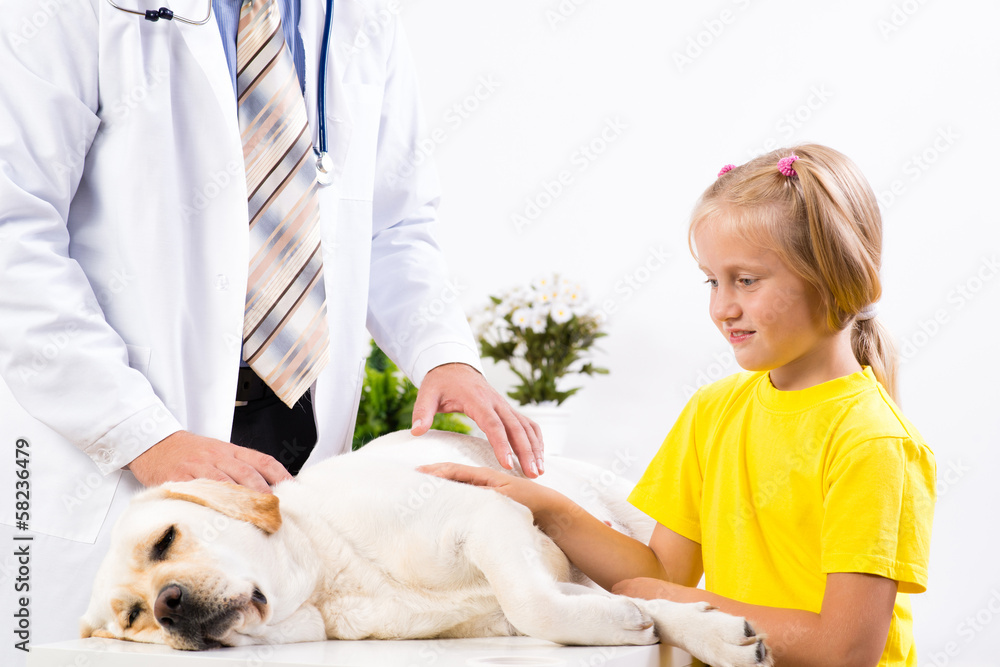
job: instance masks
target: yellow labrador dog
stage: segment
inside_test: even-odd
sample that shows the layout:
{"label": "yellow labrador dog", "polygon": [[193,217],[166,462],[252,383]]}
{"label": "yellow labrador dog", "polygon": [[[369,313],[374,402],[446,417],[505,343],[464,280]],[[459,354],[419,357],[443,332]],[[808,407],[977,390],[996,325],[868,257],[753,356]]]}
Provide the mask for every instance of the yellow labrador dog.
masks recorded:
{"label": "yellow labrador dog", "polygon": [[[548,537],[536,528],[528,509],[491,490],[439,479],[413,470],[418,464],[449,461],[499,468],[485,440],[435,431],[418,439],[402,432],[381,438],[358,451],[306,469],[295,480],[278,484],[272,496],[209,480],[165,484],[137,495],[114,528],[112,544],[95,580],[91,601],[81,624],[83,637],[96,636],[165,644],[180,649],[341,639],[398,639],[527,635],[565,644],[616,645],[670,643],[717,667],[770,665],[772,656],[747,622],[703,605],[644,601],[609,594],[587,580]],[[599,518],[637,539],[648,540],[652,522],[624,501],[630,485],[604,470],[572,460],[552,458],[541,481],[562,491]]]}

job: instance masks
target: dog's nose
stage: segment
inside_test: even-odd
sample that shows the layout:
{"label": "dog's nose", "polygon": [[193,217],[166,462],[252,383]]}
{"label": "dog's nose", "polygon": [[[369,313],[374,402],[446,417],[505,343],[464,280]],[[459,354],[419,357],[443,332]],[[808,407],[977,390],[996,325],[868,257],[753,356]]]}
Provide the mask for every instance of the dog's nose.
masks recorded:
{"label": "dog's nose", "polygon": [[182,608],[182,601],[183,595],[182,590],[177,584],[164,587],[159,593],[154,605],[154,615],[158,623],[166,629],[171,626],[180,619]]}

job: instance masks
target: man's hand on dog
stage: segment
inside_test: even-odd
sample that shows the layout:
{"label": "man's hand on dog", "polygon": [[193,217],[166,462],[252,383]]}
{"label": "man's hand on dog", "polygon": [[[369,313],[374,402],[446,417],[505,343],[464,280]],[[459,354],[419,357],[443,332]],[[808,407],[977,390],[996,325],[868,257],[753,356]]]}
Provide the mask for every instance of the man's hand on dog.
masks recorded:
{"label": "man's hand on dog", "polygon": [[413,412],[412,435],[421,436],[430,429],[435,414],[461,412],[473,420],[485,434],[502,466],[510,470],[514,467],[513,456],[516,456],[525,475],[533,478],[544,472],[543,452],[544,448],[540,429],[533,421],[515,411],[505,399],[473,367],[460,363],[451,363],[433,368],[425,377],[419,389]]}
{"label": "man's hand on dog", "polygon": [[259,492],[271,493],[269,486],[292,478],[286,469],[271,456],[226,442],[198,435],[185,431],[178,431],[155,445],[132,461],[128,466],[140,483],[147,487],[155,486],[170,481],[184,481],[203,478],[238,484]]}

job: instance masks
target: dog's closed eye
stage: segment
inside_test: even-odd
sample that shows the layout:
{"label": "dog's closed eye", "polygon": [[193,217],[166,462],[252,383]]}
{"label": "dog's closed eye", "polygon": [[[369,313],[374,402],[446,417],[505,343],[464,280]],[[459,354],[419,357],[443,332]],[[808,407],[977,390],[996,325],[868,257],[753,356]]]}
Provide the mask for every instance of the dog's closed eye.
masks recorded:
{"label": "dog's closed eye", "polygon": [[166,555],[176,536],[176,527],[172,525],[168,528],[157,542],[153,545],[150,556],[153,561],[161,561],[165,559]]}
{"label": "dog's closed eye", "polygon": [[137,619],[141,613],[142,609],[140,605],[136,604],[131,609],[128,616],[127,621],[124,627],[127,629],[131,627]]}

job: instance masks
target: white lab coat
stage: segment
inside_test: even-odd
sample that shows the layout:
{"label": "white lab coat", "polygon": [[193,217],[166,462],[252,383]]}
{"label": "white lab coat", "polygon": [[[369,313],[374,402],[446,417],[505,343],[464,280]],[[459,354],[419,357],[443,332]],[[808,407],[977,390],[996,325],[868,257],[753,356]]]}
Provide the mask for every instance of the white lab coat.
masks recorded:
{"label": "white lab coat", "polygon": [[[121,467],[178,428],[228,441],[233,413],[248,262],[247,201],[234,92],[214,18],[204,27],[146,20],[114,9],[104,0],[43,0],[5,3],[0,18],[0,485],[0,520],[9,526],[15,521],[15,442],[20,437],[30,442],[31,532],[92,544],[117,507],[138,486]],[[414,74],[395,6],[376,0],[336,0],[328,85],[328,137],[334,164],[334,184],[321,190],[322,239],[333,358],[314,388],[319,440],[311,462],[349,449],[370,332],[417,384],[434,365],[457,360],[479,366],[474,342],[454,298],[433,233],[438,183],[417,145],[419,126]],[[316,133],[316,82],[324,2],[303,0],[300,30],[306,55],[306,101],[311,127]],[[170,5],[178,15],[198,16],[205,0],[177,0]],[[0,557],[0,582],[6,599],[12,574],[10,558]],[[51,602],[34,600],[38,624]],[[89,589],[87,573],[79,574],[78,588]]]}

